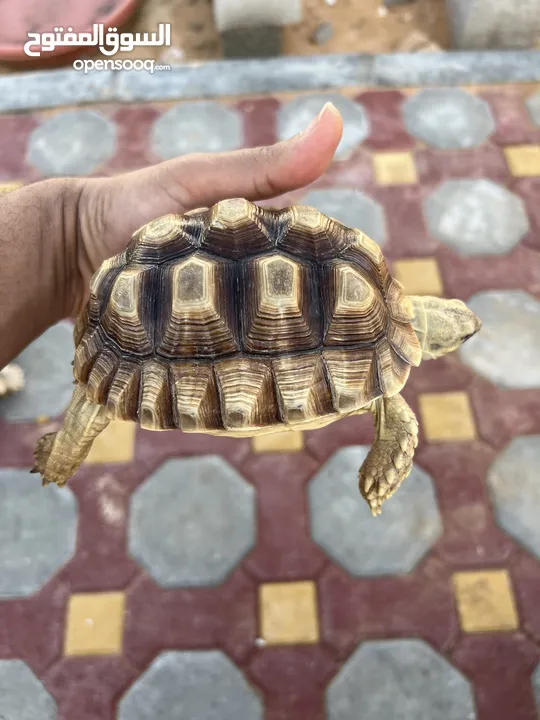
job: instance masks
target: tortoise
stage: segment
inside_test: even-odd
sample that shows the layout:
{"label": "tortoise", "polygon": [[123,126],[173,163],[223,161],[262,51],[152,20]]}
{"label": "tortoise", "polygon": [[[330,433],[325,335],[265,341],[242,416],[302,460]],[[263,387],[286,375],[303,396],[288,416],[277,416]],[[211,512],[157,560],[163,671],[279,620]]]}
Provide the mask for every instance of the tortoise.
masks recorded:
{"label": "tortoise", "polygon": [[479,319],[460,300],[406,296],[400,283],[391,276],[380,247],[360,230],[348,227],[306,205],[270,210],[238,197],[180,215],[170,214],[153,220],[135,232],[125,252],[106,260],[91,279],[89,300],[75,323],[74,392],[61,429],[38,440],[33,471],[41,474],[44,484],[64,485],[85,459],[95,438],[114,419],[135,421],[148,430],[169,430],[246,437],[275,432],[319,428],[347,416],[372,412],[376,430],[374,442],[359,472],[359,487],[374,516],[409,474],[418,437],[418,420],[400,394],[412,366],[455,350],[481,328]]}

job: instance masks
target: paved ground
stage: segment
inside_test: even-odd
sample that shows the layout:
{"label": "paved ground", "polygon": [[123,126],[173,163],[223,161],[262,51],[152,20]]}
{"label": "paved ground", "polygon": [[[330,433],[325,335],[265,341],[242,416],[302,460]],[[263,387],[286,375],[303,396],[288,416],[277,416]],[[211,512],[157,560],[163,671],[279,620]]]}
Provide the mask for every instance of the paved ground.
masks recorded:
{"label": "paved ground", "polygon": [[[457,355],[415,369],[404,393],[419,415],[422,430],[414,473],[376,521],[356,493],[356,472],[373,434],[367,418],[346,420],[319,431],[250,442],[146,432],[124,423],[108,428],[68,490],[43,489],[29,471],[35,439],[56,426],[70,394],[71,327],[66,323],[55,327],[24,352],[20,361],[29,376],[26,391],[0,404],[0,715],[6,720],[145,720],[157,717],[167,720],[357,720],[535,720],[540,699],[540,369],[540,93],[527,86],[471,90],[350,92],[337,99],[347,125],[338,160],[317,187],[279,201],[302,200],[366,231],[382,244],[407,291],[463,297],[484,320],[484,330]],[[322,105],[320,96],[155,106],[94,107],[82,110],[0,117],[0,180],[5,190],[54,174],[113,174],[194,149],[219,150],[268,142],[292,133]]]}

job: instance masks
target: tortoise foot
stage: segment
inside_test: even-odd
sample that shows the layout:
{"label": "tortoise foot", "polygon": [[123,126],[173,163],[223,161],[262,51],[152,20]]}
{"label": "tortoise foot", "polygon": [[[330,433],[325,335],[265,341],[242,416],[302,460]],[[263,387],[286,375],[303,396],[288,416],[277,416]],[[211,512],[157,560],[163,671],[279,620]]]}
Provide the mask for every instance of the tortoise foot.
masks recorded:
{"label": "tortoise foot", "polygon": [[33,473],[39,473],[42,478],[42,485],[45,487],[51,483],[54,482],[60,486],[65,485],[66,480],[58,477],[54,478],[54,473],[48,468],[49,460],[57,433],[50,433],[43,436],[38,442],[34,451],[35,464],[31,471]]}
{"label": "tortoise foot", "polygon": [[414,452],[418,442],[418,423],[414,414],[400,394],[392,397],[379,399],[372,405],[376,423],[376,438],[359,472],[359,488],[362,495],[370,506],[373,516],[380,515],[384,501],[392,496],[412,470]]}
{"label": "tortoise foot", "polygon": [[[374,516],[381,515],[383,503],[393,495],[408,476],[412,470],[413,460],[412,456],[399,451],[394,452],[395,460],[392,455],[393,445],[387,448],[388,452],[373,453],[372,457],[368,456],[359,473],[359,486],[361,494],[367,501]],[[380,443],[379,452],[383,449]]]}

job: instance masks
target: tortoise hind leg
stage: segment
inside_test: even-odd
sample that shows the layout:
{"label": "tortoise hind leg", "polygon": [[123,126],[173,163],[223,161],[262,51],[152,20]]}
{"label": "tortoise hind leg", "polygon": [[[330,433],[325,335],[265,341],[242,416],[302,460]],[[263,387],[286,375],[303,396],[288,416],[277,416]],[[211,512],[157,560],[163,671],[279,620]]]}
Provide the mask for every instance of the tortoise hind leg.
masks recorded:
{"label": "tortoise hind leg", "polygon": [[414,451],[418,443],[418,423],[413,412],[402,397],[399,394],[389,398],[380,398],[373,402],[369,408],[374,416],[376,433],[374,443],[359,472],[359,484],[360,492],[370,506],[373,515],[380,515],[382,505],[398,488],[411,471]]}
{"label": "tortoise hind leg", "polygon": [[110,421],[110,417],[105,407],[96,404],[86,399],[86,390],[84,386],[76,385],[62,427],[58,432],[45,435],[38,442],[34,451],[35,465],[32,472],[40,472],[44,487],[52,482],[62,487],[77,470],[88,454],[95,438],[106,428]]}

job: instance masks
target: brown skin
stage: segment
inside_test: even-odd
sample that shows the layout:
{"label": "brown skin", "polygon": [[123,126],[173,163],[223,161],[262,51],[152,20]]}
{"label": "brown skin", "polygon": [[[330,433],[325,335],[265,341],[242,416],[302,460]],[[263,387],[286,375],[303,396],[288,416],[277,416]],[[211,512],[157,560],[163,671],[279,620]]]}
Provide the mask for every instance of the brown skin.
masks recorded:
{"label": "brown skin", "polygon": [[49,327],[63,318],[78,316],[87,298],[90,278],[104,260],[124,250],[135,230],[152,219],[168,213],[182,213],[193,208],[211,205],[226,198],[241,197],[254,201],[262,200],[304,187],[319,178],[330,164],[342,135],[342,119],[333,105],[328,106],[305,131],[291,139],[271,146],[220,154],[201,154],[185,156],[121,176],[96,179],[53,179],[35,183],[0,198],[0,369]]}

